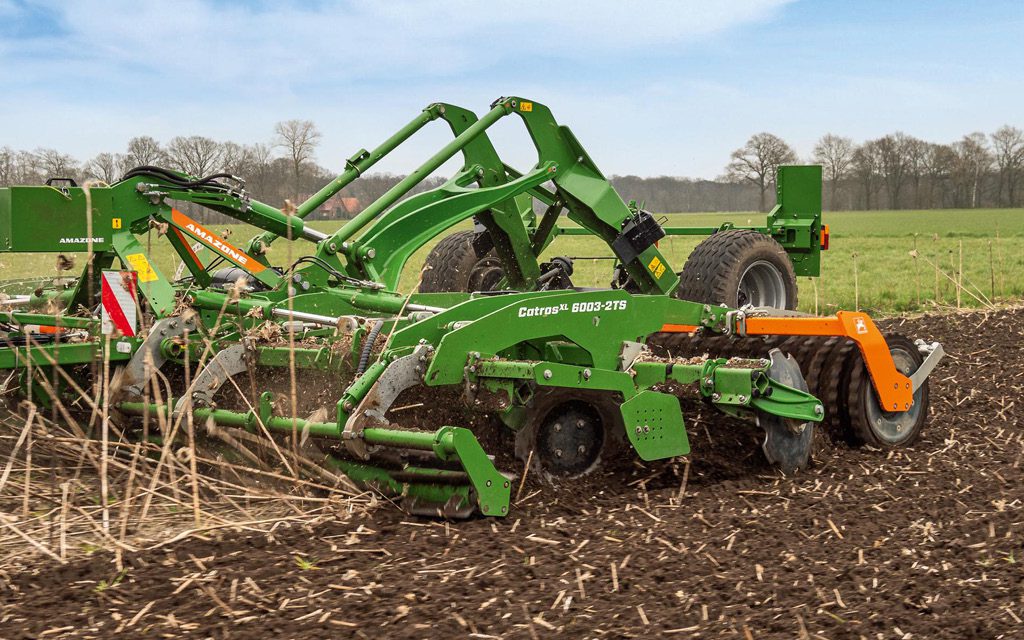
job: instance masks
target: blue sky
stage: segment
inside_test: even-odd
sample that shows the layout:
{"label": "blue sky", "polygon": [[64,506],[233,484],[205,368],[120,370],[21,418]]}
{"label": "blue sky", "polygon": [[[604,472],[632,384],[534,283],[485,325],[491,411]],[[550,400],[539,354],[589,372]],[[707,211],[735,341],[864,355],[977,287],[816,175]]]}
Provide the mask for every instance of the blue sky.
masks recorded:
{"label": "blue sky", "polygon": [[[496,96],[518,94],[548,104],[562,123],[568,124],[606,173],[714,177],[721,172],[730,152],[751,134],[765,129],[783,137],[806,157],[821,134],[831,131],[862,140],[899,130],[933,141],[948,142],[974,130],[990,132],[1006,123],[1024,128],[1024,1],[678,0],[674,2],[534,1],[487,3],[469,1],[230,2],[223,0],[83,0],[64,2],[0,0],[0,146],[58,148],[84,160],[102,151],[121,151],[130,136],[146,134],[166,142],[171,136],[196,134],[240,142],[269,141],[276,120],[312,118],[324,133],[318,162],[337,170],[358,147],[372,147],[432,101],[454,102],[482,113]],[[381,170],[407,172],[448,137],[438,125],[380,166]],[[494,131],[496,143],[518,165],[534,159],[515,121],[506,118]]]}

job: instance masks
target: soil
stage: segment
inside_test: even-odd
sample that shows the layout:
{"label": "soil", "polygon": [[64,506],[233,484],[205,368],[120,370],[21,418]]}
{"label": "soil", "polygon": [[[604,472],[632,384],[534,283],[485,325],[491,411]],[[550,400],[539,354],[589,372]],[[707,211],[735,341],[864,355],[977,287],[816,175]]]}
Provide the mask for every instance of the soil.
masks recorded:
{"label": "soil", "polygon": [[1020,310],[889,320],[886,327],[911,336],[942,341],[949,355],[932,377],[932,417],[921,439],[911,448],[890,452],[835,444],[816,452],[812,468],[786,479],[763,462],[757,429],[708,415],[688,417],[692,456],[662,463],[628,462],[614,474],[597,474],[558,486],[530,478],[508,518],[449,522],[408,517],[386,503],[361,515],[307,526],[284,524],[268,535],[222,530],[152,550],[125,555],[126,570],[118,575],[111,555],[100,552],[61,566],[43,559],[21,572],[0,576],[0,636],[7,638],[68,637],[358,638],[635,638],[1024,638],[1024,322]]}

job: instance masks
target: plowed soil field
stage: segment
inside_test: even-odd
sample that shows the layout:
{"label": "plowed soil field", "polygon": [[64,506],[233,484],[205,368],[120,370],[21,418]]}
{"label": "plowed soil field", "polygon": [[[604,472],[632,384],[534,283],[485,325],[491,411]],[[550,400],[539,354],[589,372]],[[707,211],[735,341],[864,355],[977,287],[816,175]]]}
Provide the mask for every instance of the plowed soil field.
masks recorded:
{"label": "plowed soil field", "polygon": [[835,445],[817,450],[811,469],[783,478],[763,462],[757,429],[708,416],[690,423],[691,458],[653,464],[630,463],[626,468],[558,486],[530,480],[508,518],[449,522],[409,517],[387,503],[346,518],[325,518],[312,525],[283,523],[268,534],[223,528],[123,556],[124,570],[116,571],[113,555],[101,550],[62,565],[41,555],[15,572],[0,572],[0,637],[369,638],[1018,638],[1024,635],[1024,321],[1020,309],[988,313],[973,312],[886,321],[888,329],[943,342],[949,355],[932,377],[932,417],[924,435],[912,448],[891,452]]}

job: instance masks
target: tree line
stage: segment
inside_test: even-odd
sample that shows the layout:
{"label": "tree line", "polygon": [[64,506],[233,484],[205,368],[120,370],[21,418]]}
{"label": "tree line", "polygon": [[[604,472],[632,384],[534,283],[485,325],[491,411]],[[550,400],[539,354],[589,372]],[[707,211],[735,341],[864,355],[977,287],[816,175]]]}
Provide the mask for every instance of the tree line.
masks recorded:
{"label": "tree line", "polygon": [[[988,135],[979,132],[971,133],[950,144],[931,143],[898,131],[857,145],[849,138],[829,133],[820,138],[814,148],[810,161],[823,166],[825,207],[834,210],[963,208],[1020,206],[1024,183],[1024,130],[1007,125]],[[766,193],[773,187],[777,165],[798,162],[798,156],[785,141],[769,133],[760,133],[751,137],[744,146],[733,152],[724,176],[725,180],[752,185],[758,191],[760,209],[765,209]]]}
{"label": "tree line", "polygon": [[[820,137],[810,157],[801,159],[787,142],[769,132],[757,133],[732,153],[722,175],[714,180],[673,177],[612,176],[611,182],[624,198],[640,201],[649,210],[662,212],[767,210],[772,204],[776,169],[779,165],[810,161],[823,166],[825,208],[833,210],[1019,207],[1024,199],[1024,130],[1007,125],[990,134],[972,133],[950,144],[933,143],[899,132],[857,144],[850,138],[830,133]],[[145,135],[130,139],[123,152],[104,152],[83,163],[55,149],[17,150],[0,146],[0,186],[43,183],[49,178],[68,178],[114,184],[127,170],[140,165],[164,166],[198,177],[221,172],[245,178],[247,192],[267,203],[299,202],[329,182],[336,175],[315,161],[321,135],[313,121],[290,120],[276,123],[273,136],[266,142],[243,144],[200,136],[177,136],[163,143]],[[373,172],[359,178],[315,214],[313,218],[344,218],[353,215],[397,183],[404,176]],[[434,177],[416,190],[437,186],[442,180]],[[222,221],[213,213],[208,221]]]}

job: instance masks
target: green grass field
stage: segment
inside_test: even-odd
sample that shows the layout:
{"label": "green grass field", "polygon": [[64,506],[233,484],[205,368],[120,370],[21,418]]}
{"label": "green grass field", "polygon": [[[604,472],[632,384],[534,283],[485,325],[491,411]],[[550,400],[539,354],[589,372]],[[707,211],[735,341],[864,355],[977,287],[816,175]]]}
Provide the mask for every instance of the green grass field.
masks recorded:
{"label": "green grass field", "polygon": [[[824,214],[832,236],[831,249],[823,255],[823,277],[800,279],[800,308],[827,314],[841,308],[858,308],[879,313],[908,311],[940,305],[956,306],[956,285],[962,253],[963,272],[961,306],[983,306],[979,300],[1024,298],[1024,252],[1019,247],[1024,238],[1024,209],[839,212]],[[55,255],[7,254],[0,257],[0,280],[55,276]],[[732,213],[724,214],[667,214],[667,226],[716,226],[728,220],[738,224],[763,223],[764,214]],[[587,237],[560,237],[550,247],[547,255],[608,256],[611,251],[598,240]],[[606,286],[610,278],[611,260],[588,259],[576,261],[575,283],[584,286]],[[682,268],[687,256],[701,238],[689,237],[669,237],[660,244],[677,271]],[[166,240],[152,236],[153,259],[165,274],[173,274],[178,262]],[[418,281],[419,269],[433,242],[413,256],[399,286],[404,291],[412,291]],[[241,245],[256,232],[244,225],[214,226],[217,231],[228,229],[232,241]],[[289,259],[286,243],[279,241],[271,251],[272,262],[285,263]],[[339,223],[327,221],[313,223],[320,230],[333,231]],[[312,246],[300,241],[293,246],[293,259]],[[8,293],[26,289],[22,286],[8,286]],[[911,255],[916,246],[918,259]]]}

